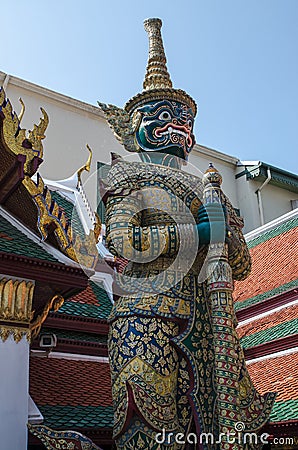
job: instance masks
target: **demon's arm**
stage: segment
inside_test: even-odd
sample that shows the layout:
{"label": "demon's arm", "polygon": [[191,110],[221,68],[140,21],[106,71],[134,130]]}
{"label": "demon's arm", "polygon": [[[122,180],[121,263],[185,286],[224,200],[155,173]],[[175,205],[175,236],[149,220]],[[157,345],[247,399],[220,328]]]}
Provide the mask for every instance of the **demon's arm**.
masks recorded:
{"label": "demon's arm", "polygon": [[106,240],[110,251],[115,255],[139,262],[148,262],[159,256],[175,257],[180,247],[180,241],[183,248],[187,240],[190,249],[196,240],[196,230],[192,225],[171,223],[171,221],[147,226],[142,226],[142,194],[138,191],[129,190],[129,194],[125,189],[121,192],[115,193],[108,195],[106,205]]}

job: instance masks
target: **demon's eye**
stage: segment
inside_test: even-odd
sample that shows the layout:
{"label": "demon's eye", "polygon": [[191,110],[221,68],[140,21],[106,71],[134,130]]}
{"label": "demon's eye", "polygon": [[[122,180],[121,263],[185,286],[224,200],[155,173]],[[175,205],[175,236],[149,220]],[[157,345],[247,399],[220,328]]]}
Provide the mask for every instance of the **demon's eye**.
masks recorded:
{"label": "demon's eye", "polygon": [[191,129],[193,124],[191,120],[189,119],[187,122],[188,127]]}
{"label": "demon's eye", "polygon": [[168,111],[164,111],[157,117],[161,120],[167,120],[171,119],[171,115],[170,114]]}

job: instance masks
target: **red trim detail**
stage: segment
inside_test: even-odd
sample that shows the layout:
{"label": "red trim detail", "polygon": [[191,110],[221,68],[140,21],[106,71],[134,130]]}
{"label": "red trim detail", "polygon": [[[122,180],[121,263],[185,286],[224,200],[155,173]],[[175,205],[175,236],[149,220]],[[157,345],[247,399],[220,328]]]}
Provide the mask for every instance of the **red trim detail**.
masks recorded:
{"label": "red trim detail", "polygon": [[293,348],[298,346],[298,334],[296,334],[291,336],[287,336],[283,338],[277,339],[273,341],[262,344],[257,345],[251,348],[244,350],[245,360],[249,360],[268,355],[278,352]]}
{"label": "red trim detail", "polygon": [[82,269],[68,266],[58,262],[49,262],[35,258],[31,258],[9,253],[0,252],[0,269],[1,273],[13,276],[23,276],[21,277],[43,282],[51,282],[65,286],[71,285],[73,288],[86,289],[88,282],[88,278]]}
{"label": "red trim detail", "polygon": [[[239,322],[249,319],[255,316],[266,312],[277,307],[285,305],[293,301],[298,299],[298,289],[296,288],[290,290],[276,295],[243,309],[236,312],[236,316]],[[238,303],[241,304],[241,302]]]}
{"label": "red trim detail", "polygon": [[48,327],[61,329],[65,330],[82,331],[82,330],[87,333],[94,333],[102,335],[107,335],[109,330],[109,325],[105,320],[101,320],[95,319],[79,316],[71,316],[64,314],[55,313],[51,313],[44,322],[43,327]]}
{"label": "red trim detail", "polygon": [[[83,342],[70,339],[58,338],[58,342],[55,348],[55,352],[67,353],[84,355],[93,356],[108,357],[108,349],[106,344],[99,343],[95,342],[91,342],[87,341]],[[34,350],[40,350],[39,342],[36,339],[30,347]]]}
{"label": "red trim detail", "polygon": [[263,427],[262,432],[267,432],[275,437],[294,437],[298,435],[298,420],[288,420],[290,421],[278,422],[273,422],[266,424],[264,428]]}

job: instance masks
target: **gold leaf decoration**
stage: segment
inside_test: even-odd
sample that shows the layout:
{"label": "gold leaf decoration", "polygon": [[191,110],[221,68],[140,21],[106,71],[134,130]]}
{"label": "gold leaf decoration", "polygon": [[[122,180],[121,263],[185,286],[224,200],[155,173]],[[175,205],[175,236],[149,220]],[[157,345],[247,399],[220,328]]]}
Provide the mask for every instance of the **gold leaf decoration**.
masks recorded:
{"label": "gold leaf decoration", "polygon": [[17,155],[21,154],[26,156],[24,168],[25,173],[32,175],[34,172],[33,167],[33,161],[35,157],[42,158],[43,154],[43,149],[41,141],[45,136],[45,131],[49,122],[47,114],[42,107],[41,109],[43,116],[40,120],[39,125],[34,125],[33,131],[28,132],[28,139],[26,136],[26,130],[21,128],[20,124],[25,108],[24,102],[20,99],[22,106],[22,110],[20,114],[20,119],[13,110],[11,103],[6,97],[5,92],[2,87],[0,90],[0,105],[4,118],[2,119],[3,123],[3,138],[6,145],[7,151]]}

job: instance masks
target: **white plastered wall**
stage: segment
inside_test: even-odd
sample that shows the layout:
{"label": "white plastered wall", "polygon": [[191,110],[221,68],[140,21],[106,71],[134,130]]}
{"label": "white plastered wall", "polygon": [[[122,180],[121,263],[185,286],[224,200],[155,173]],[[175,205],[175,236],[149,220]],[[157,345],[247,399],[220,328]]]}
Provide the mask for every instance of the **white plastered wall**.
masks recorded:
{"label": "white plastered wall", "polygon": [[[263,183],[252,179],[248,180],[246,179],[246,175],[244,175],[236,180],[237,188],[238,202],[240,206],[240,213],[245,219],[244,233],[247,233],[261,226],[259,207],[256,191],[261,187]],[[283,189],[269,183],[261,191],[264,218],[265,224],[287,213],[292,210],[291,201],[298,198],[297,194],[286,189]]]}
{"label": "white plastered wall", "polygon": [[22,450],[27,448],[27,433],[28,411],[28,394],[29,372],[29,344],[25,336],[19,343],[15,343],[11,334],[5,342],[0,341],[0,359],[1,363],[0,380],[0,448],[4,450]]}

